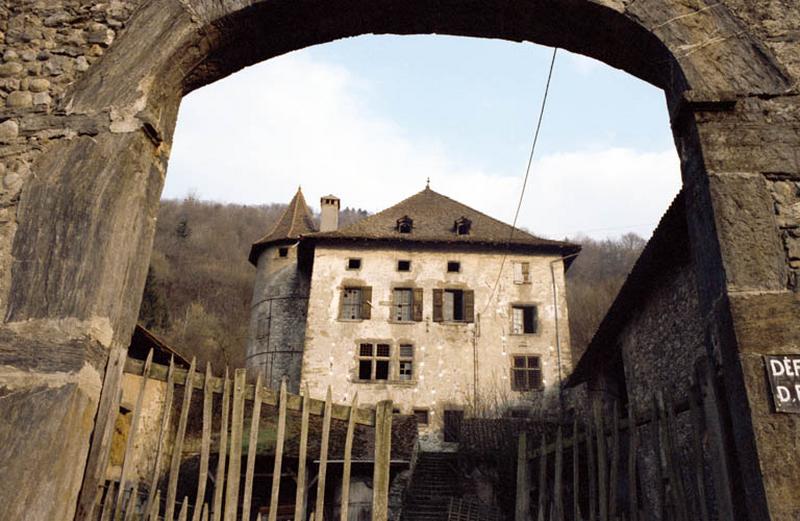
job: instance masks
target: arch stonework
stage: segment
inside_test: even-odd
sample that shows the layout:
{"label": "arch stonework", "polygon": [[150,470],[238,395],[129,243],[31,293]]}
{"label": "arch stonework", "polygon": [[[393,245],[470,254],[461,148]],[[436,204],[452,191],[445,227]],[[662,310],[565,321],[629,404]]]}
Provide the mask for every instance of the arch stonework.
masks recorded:
{"label": "arch stonework", "polygon": [[792,225],[776,220],[771,184],[776,179],[800,181],[800,45],[800,7],[792,0],[121,0],[105,3],[89,0],[21,0],[0,5],[0,179],[0,418],[0,467],[6,471],[0,486],[0,501],[8,519],[73,519],[80,489],[98,463],[88,451],[95,423],[107,412],[119,367],[112,362],[131,336],[143,288],[178,107],[183,94],[247,66],[283,53],[340,38],[369,33],[466,35],[554,45],[597,58],[665,90],[687,195],[688,221],[709,350],[722,375],[730,429],[731,467],[736,483],[736,519],[797,519],[800,514],[800,458],[796,449],[800,426],[797,416],[771,414],[761,355],[769,353],[800,353],[800,327],[796,277],[781,231]]}

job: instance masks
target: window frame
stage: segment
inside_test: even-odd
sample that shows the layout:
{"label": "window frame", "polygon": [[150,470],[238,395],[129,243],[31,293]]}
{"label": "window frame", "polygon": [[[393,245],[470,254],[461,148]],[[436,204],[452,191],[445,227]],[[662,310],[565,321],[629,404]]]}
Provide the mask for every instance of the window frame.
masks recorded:
{"label": "window frame", "polygon": [[[510,370],[511,386],[511,390],[517,392],[536,392],[544,390],[544,379],[542,357],[536,354],[528,354],[519,353],[510,355],[511,365]],[[520,386],[517,382],[517,372],[524,372],[525,377],[525,386]],[[532,374],[537,375],[536,385],[532,387],[531,382]],[[524,367],[517,365],[517,359],[524,358]],[[536,367],[531,367],[530,362],[534,358],[537,362]]]}
{"label": "window frame", "polygon": [[[415,417],[417,421],[417,425],[426,425],[424,426],[430,425],[430,408],[413,408],[412,413]],[[424,414],[424,421],[420,421],[420,416]]]}
{"label": "window frame", "polygon": [[[414,344],[410,343],[399,343],[397,351],[397,380],[401,382],[413,382],[415,379],[415,370],[414,355],[415,353]],[[410,364],[408,378],[403,378],[403,364],[407,363]],[[411,354],[403,355],[403,347],[411,347]]]}
{"label": "window frame", "polygon": [[513,261],[512,266],[514,283],[519,285],[530,284],[532,283],[530,271],[530,261]]}
{"label": "window frame", "polygon": [[[446,272],[449,273],[461,273],[461,263],[460,261],[448,260],[447,263],[446,268]],[[451,266],[457,268],[455,269],[451,269]]]}
{"label": "window frame", "polygon": [[[346,270],[351,271],[356,271],[361,269],[362,265],[362,260],[361,258],[357,258],[353,257],[355,258],[347,258],[347,263]],[[355,267],[351,266],[354,262],[358,265]]]}
{"label": "window frame", "polygon": [[[540,330],[539,326],[538,305],[533,303],[518,303],[514,304],[511,304],[511,321],[510,334],[517,336],[538,335]],[[532,310],[532,316],[531,320],[532,326],[532,331],[526,331],[526,327],[525,310]],[[521,325],[521,330],[518,330],[516,326],[517,322],[516,314],[516,310],[522,310]]]}
{"label": "window frame", "polygon": [[[392,344],[387,341],[364,341],[358,343],[358,349],[356,353],[356,381],[364,383],[386,383],[392,381]],[[361,364],[366,361],[370,361],[370,378],[366,379],[361,377]],[[386,374],[386,378],[377,378],[379,361],[387,363]],[[388,349],[388,355],[384,356],[379,354],[379,346],[386,346]],[[371,347],[371,355],[364,355],[362,348],[368,345]]]}
{"label": "window frame", "polygon": [[[372,287],[363,285],[349,284],[340,288],[339,309],[337,320],[351,322],[363,321],[371,319],[372,303]],[[359,291],[358,308],[359,312],[357,317],[346,316],[345,313],[349,306],[352,306],[356,304],[346,302],[347,291]]]}
{"label": "window frame", "polygon": [[[396,267],[396,271],[401,272],[411,272],[411,260],[405,259],[401,259],[397,261]],[[401,263],[407,263],[406,268],[407,269],[401,269]]]}
{"label": "window frame", "polygon": [[289,251],[289,247],[279,247],[278,250],[278,258],[288,258]]}
{"label": "window frame", "polygon": [[[391,318],[392,322],[406,323],[414,321],[414,288],[408,287],[394,287],[392,291]],[[402,294],[407,295],[407,302],[400,302],[398,297],[402,291]],[[400,315],[407,315],[408,318],[406,318]],[[404,309],[406,313],[402,313]]]}

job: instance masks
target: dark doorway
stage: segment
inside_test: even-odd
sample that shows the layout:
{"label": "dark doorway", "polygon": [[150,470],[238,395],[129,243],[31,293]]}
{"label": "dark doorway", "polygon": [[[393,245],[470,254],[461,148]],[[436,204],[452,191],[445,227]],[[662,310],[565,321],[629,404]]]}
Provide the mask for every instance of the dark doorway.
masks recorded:
{"label": "dark doorway", "polygon": [[460,442],[460,430],[464,414],[463,410],[444,410],[444,442]]}

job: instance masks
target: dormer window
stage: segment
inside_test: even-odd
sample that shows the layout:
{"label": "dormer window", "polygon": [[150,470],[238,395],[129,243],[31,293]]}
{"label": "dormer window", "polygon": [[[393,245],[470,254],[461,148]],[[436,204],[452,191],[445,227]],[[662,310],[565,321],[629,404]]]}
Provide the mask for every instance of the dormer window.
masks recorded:
{"label": "dormer window", "polygon": [[405,216],[397,220],[396,224],[396,228],[399,233],[411,233],[413,226],[413,221],[409,216]]}
{"label": "dormer window", "polygon": [[472,221],[463,216],[455,221],[454,225],[454,229],[457,235],[468,235],[470,232]]}

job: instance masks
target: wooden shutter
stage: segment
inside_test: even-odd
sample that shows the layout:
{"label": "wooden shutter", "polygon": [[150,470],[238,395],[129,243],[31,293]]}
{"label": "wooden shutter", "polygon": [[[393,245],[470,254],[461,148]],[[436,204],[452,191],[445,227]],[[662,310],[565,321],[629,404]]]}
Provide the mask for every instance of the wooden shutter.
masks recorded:
{"label": "wooden shutter", "polygon": [[433,322],[442,322],[443,294],[443,289],[433,289]]}
{"label": "wooden shutter", "polygon": [[361,318],[365,320],[371,319],[372,301],[372,287],[368,286],[361,287]]}
{"label": "wooden shutter", "polygon": [[463,290],[464,308],[464,321],[470,323],[474,322],[474,290]]}
{"label": "wooden shutter", "polygon": [[419,322],[423,320],[423,288],[413,288],[413,320]]}
{"label": "wooden shutter", "polygon": [[521,275],[522,283],[529,283],[531,282],[530,277],[530,269],[529,262],[522,262],[521,265]]}

